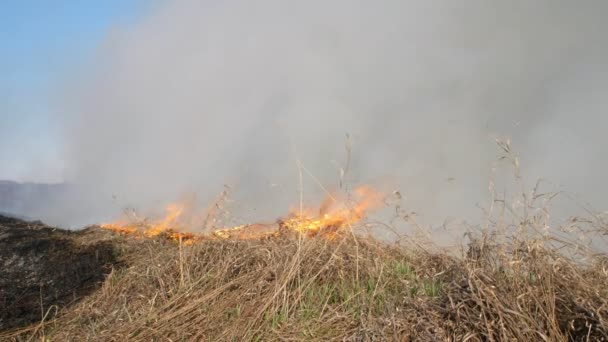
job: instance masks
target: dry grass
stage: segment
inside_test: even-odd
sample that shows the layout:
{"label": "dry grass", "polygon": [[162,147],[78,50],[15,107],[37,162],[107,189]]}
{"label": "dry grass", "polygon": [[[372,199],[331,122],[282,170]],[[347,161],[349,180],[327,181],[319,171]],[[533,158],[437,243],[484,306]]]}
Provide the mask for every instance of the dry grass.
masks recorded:
{"label": "dry grass", "polygon": [[452,256],[440,251],[431,252],[409,247],[385,244],[347,234],[337,240],[303,239],[293,236],[282,236],[256,241],[210,241],[191,246],[181,246],[161,239],[142,241],[128,240],[130,248],[122,252],[130,266],[112,272],[97,292],[42,324],[3,334],[2,340],[45,339],[55,341],[73,341],[96,340],[112,341],[255,340],[400,340],[507,341],[560,340],[595,341],[608,340],[608,263],[601,256],[583,263],[537,241],[512,238],[500,244],[486,235],[474,238],[463,256]]}
{"label": "dry grass", "polygon": [[[223,341],[312,340],[365,340],[524,341],[608,341],[608,258],[588,247],[588,241],[601,245],[608,234],[608,223],[602,215],[591,215],[591,220],[573,219],[560,226],[550,223],[547,207],[554,194],[540,192],[537,185],[531,192],[523,192],[516,201],[494,194],[487,212],[487,222],[468,235],[468,242],[458,254],[402,237],[390,245],[347,232],[332,241],[322,238],[306,239],[290,233],[254,241],[211,240],[187,246],[158,238],[144,241],[117,237],[125,267],[115,269],[96,292],[73,306],[46,316],[44,322],[27,328],[0,334],[0,340],[103,341],[176,341],[219,340]],[[499,142],[507,160],[514,166],[516,181],[520,180],[517,158],[513,156],[508,143]],[[410,216],[396,211],[402,219]]]}

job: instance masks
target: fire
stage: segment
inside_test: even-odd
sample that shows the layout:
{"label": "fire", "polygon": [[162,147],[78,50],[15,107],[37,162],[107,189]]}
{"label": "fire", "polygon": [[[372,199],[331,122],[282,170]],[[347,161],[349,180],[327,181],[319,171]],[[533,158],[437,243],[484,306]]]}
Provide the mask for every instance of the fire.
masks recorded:
{"label": "fire", "polygon": [[272,224],[250,224],[224,228],[215,230],[209,234],[184,232],[184,221],[192,222],[191,218],[185,219],[186,205],[179,203],[170,204],[166,208],[165,216],[161,219],[150,222],[143,220],[122,221],[101,225],[102,228],[108,229],[120,234],[140,236],[150,238],[160,236],[186,244],[191,244],[197,241],[207,239],[256,239],[277,236],[283,231],[290,231],[309,237],[321,236],[330,239],[334,238],[357,222],[365,218],[369,210],[376,208],[382,203],[382,195],[370,187],[362,186],[355,189],[353,196],[347,197],[336,194],[329,194],[317,210],[309,208],[292,209],[288,216]]}
{"label": "fire", "polygon": [[101,227],[107,229],[111,230],[118,233],[127,234],[136,234],[138,231],[138,229],[125,223],[124,224],[120,223],[111,223],[109,224],[102,224]]}
{"label": "fire", "polygon": [[310,237],[318,235],[322,235],[331,238],[335,237],[338,233],[349,227],[353,224],[363,219],[366,215],[367,211],[378,206],[382,203],[382,195],[370,187],[362,186],[354,190],[358,200],[351,206],[344,200],[335,195],[328,195],[320,207],[317,216],[311,215],[310,209],[299,212],[292,211],[291,215],[286,219],[282,221],[282,226]]}
{"label": "fire", "polygon": [[274,236],[278,235],[278,224],[251,224],[247,225],[242,225],[229,228],[221,229],[213,231],[213,236],[217,238],[224,239],[257,239]]}
{"label": "fire", "polygon": [[101,227],[121,234],[130,235],[142,235],[148,238],[156,237],[162,234],[172,240],[181,241],[186,244],[192,244],[197,238],[196,234],[184,232],[178,232],[181,228],[179,222],[180,218],[184,212],[185,208],[184,204],[170,204],[165,208],[166,214],[162,219],[150,223],[144,220],[135,220],[132,222],[122,221],[100,225]]}
{"label": "fire", "polygon": [[177,228],[177,220],[182,214],[185,208],[181,205],[175,204],[171,204],[166,207],[166,215],[161,221],[154,224],[151,227],[144,231],[144,235],[148,237],[154,237],[160,235],[161,233],[169,231],[173,228]]}

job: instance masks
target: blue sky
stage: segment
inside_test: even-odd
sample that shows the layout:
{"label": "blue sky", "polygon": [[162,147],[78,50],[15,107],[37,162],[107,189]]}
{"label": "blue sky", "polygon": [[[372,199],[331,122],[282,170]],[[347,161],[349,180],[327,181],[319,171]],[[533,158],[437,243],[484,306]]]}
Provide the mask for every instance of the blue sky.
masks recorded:
{"label": "blue sky", "polygon": [[57,122],[53,119],[52,104],[59,88],[74,67],[86,62],[111,28],[136,22],[150,7],[152,0],[114,0],[92,1],[70,0],[5,0],[0,2],[0,179],[11,179],[21,181],[61,181],[63,164],[61,158],[62,147],[57,135]]}

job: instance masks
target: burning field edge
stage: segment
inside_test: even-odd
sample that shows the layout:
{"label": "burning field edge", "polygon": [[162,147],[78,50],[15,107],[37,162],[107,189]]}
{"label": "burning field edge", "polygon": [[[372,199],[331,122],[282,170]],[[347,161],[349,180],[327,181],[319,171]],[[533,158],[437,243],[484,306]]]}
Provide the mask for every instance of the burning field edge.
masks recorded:
{"label": "burning field edge", "polygon": [[[552,340],[595,341],[608,340],[608,262],[604,256],[597,256],[584,262],[538,240],[519,233],[498,238],[494,235],[480,234],[472,236],[461,256],[415,244],[386,244],[342,230],[329,239],[317,235],[309,237],[297,231],[282,229],[279,233],[251,239],[218,238],[187,244],[165,232],[149,239],[92,226],[81,233],[66,233],[74,244],[88,246],[99,244],[111,244],[114,257],[96,288],[85,293],[74,294],[71,301],[37,307],[38,323],[0,333],[0,340],[21,341],[36,339],[49,341],[200,340],[464,340],[475,341],[498,340]],[[53,263],[44,265],[53,271]]]}

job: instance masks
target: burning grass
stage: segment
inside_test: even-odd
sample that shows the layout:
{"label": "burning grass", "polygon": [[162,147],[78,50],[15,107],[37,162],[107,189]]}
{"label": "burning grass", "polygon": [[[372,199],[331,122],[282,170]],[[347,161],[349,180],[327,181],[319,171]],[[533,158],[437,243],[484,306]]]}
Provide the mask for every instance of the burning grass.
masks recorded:
{"label": "burning grass", "polygon": [[307,237],[322,236],[329,239],[335,238],[338,234],[364,218],[368,210],[375,208],[381,203],[383,198],[382,194],[368,186],[360,186],[354,190],[355,197],[348,200],[335,193],[329,193],[318,209],[306,208],[301,205],[298,210],[292,209],[289,215],[273,224],[249,224],[213,229],[209,232],[192,233],[186,231],[194,227],[199,228],[208,226],[206,220],[202,220],[193,213],[188,203],[172,203],[167,206],[165,216],[157,220],[150,221],[139,218],[135,212],[125,212],[126,217],[116,222],[101,225],[102,228],[122,234],[148,238],[162,236],[187,245],[197,242],[216,238],[223,239],[235,238],[240,239],[257,239],[266,237],[277,236],[282,229],[299,233]]}
{"label": "burning grass", "polygon": [[158,237],[150,239],[121,238],[131,246],[122,255],[130,266],[113,270],[98,291],[43,323],[0,336],[4,340],[23,340],[33,337],[57,341],[105,340],[173,340],[265,340],[467,340],[472,341],[501,340],[607,340],[608,334],[608,262],[599,257],[582,262],[542,243],[513,236],[499,244],[483,236],[473,239],[463,256],[412,246],[388,245],[350,234],[341,234],[334,239],[306,238],[292,231],[256,239],[212,239],[189,246]]}
{"label": "burning grass", "polygon": [[[601,245],[608,233],[606,217],[593,214],[590,220],[573,219],[562,226],[555,226],[550,221],[546,205],[552,194],[539,192],[537,187],[510,205],[505,198],[493,196],[485,225],[468,234],[468,243],[457,253],[401,235],[388,244],[363,235],[365,211],[379,199],[362,191],[358,200],[344,209],[332,195],[315,213],[300,209],[272,225],[246,225],[213,230],[206,234],[184,233],[179,224],[181,215],[172,216],[172,211],[161,221],[106,225],[104,231],[114,231],[117,245],[121,246],[121,268],[115,268],[97,291],[53,315],[44,315],[43,322],[23,329],[0,333],[0,340],[105,341],[291,340],[508,341],[608,341],[608,259],[605,253],[595,253],[580,237]],[[397,207],[394,211],[406,221],[411,217]],[[510,158],[508,145],[501,145]]]}

